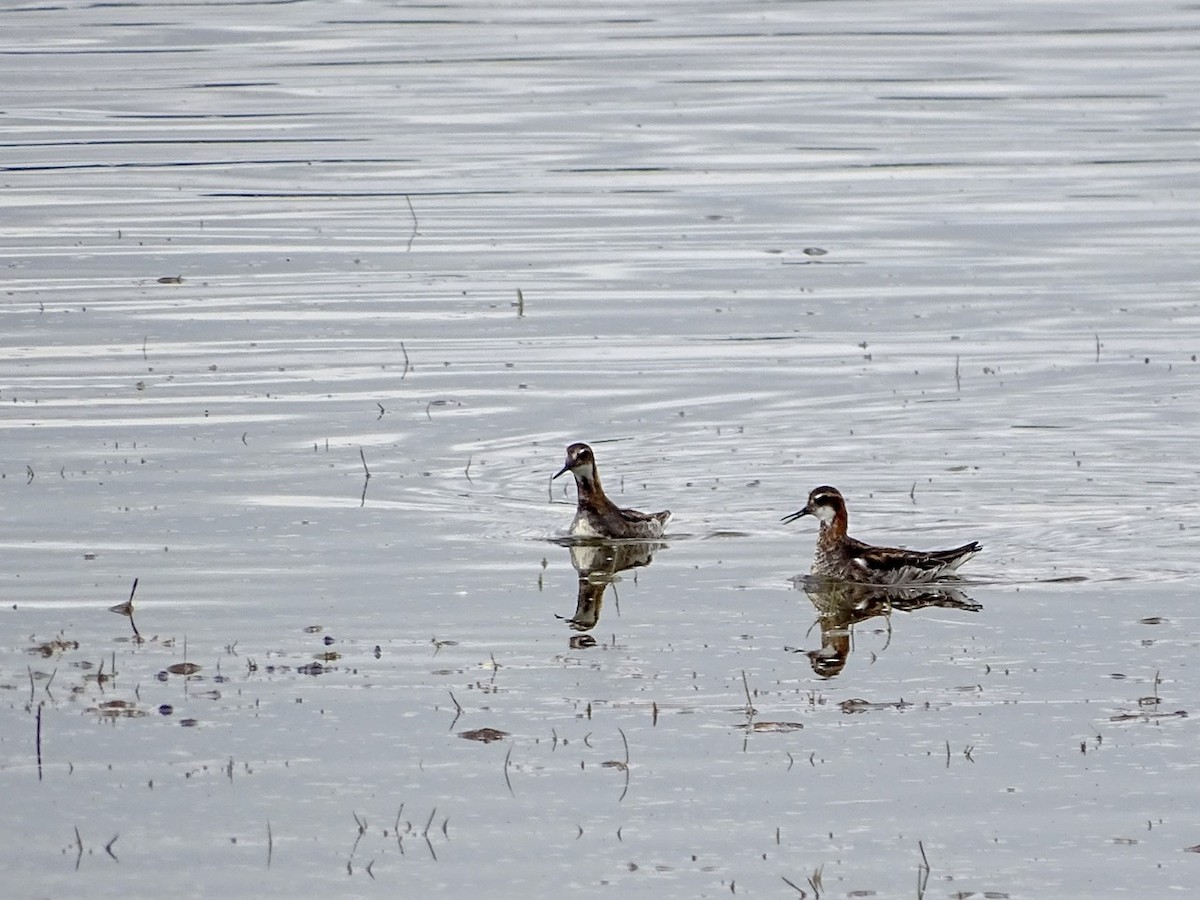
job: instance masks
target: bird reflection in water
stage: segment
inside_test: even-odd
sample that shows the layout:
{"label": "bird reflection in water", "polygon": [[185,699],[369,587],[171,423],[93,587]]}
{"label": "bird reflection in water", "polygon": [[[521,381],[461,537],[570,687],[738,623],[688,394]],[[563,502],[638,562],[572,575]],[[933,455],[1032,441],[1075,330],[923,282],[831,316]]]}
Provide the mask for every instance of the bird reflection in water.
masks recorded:
{"label": "bird reflection in water", "polygon": [[947,584],[929,584],[906,587],[887,587],[838,581],[806,575],[793,579],[796,586],[807,594],[817,614],[815,624],[820,627],[821,646],[819,650],[788,649],[806,654],[815,673],[824,678],[833,678],[843,670],[851,652],[853,626],[875,617],[884,617],[890,641],[891,625],[890,615],[895,610],[909,612],[928,607],[940,607],[974,612],[982,609],[982,605],[972,600],[955,587]]}
{"label": "bird reflection in water", "polygon": [[578,591],[575,613],[565,620],[570,628],[581,633],[572,637],[570,646],[578,648],[594,646],[595,640],[591,635],[581,634],[595,627],[599,620],[606,588],[617,580],[620,572],[647,566],[652,562],[654,553],[668,545],[662,542],[622,541],[612,542],[572,542],[568,546],[572,565],[578,573]]}

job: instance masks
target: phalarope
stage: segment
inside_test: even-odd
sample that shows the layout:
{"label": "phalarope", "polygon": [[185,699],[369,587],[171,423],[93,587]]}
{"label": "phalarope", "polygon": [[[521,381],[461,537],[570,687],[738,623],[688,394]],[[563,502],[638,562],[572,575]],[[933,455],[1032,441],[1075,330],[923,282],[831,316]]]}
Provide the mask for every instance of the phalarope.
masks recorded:
{"label": "phalarope", "polygon": [[577,488],[577,510],[568,532],[575,537],[599,539],[657,538],[662,536],[666,523],[672,514],[667,510],[650,514],[630,509],[620,509],[606,496],[601,485],[592,449],[585,443],[573,443],[566,449],[566,460],[563,466],[552,478],[556,478],[569,471],[574,475]]}
{"label": "phalarope", "polygon": [[953,549],[925,552],[898,548],[871,546],[847,535],[848,517],[844,498],[838,490],[827,485],[812,489],[805,507],[785,517],[781,521],[790,522],[806,515],[814,515],[820,523],[812,570],[812,575],[861,583],[885,585],[930,582],[946,576],[953,576],[956,569],[983,548],[975,541]]}

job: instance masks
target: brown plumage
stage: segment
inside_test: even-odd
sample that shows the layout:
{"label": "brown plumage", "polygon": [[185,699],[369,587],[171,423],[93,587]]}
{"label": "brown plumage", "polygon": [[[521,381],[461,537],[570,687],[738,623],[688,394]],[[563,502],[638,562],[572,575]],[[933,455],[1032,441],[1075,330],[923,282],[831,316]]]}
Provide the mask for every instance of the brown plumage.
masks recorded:
{"label": "brown plumage", "polygon": [[671,514],[669,510],[648,514],[636,510],[619,508],[606,496],[601,485],[592,449],[585,443],[573,443],[567,448],[565,464],[553,477],[555,479],[569,470],[575,478],[577,489],[577,510],[568,532],[575,537],[599,539],[640,539],[661,537]]}
{"label": "brown plumage", "polygon": [[983,549],[976,541],[952,549],[926,552],[870,545],[847,535],[848,516],[844,499],[838,490],[829,486],[820,486],[811,491],[805,507],[783,518],[783,522],[790,522],[806,515],[813,515],[821,521],[812,568],[812,575],[868,584],[899,584],[929,582],[953,576],[958,567]]}

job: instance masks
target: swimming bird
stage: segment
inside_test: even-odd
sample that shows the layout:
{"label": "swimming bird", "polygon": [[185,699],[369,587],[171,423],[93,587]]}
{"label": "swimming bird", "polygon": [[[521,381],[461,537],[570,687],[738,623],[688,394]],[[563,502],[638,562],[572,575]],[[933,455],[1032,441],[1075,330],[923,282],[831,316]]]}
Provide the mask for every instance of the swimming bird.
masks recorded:
{"label": "swimming bird", "polygon": [[577,510],[568,532],[575,537],[599,539],[640,539],[661,537],[671,514],[669,510],[648,514],[636,510],[619,508],[607,497],[601,485],[592,449],[585,443],[574,443],[567,447],[565,464],[552,478],[556,478],[569,471],[574,475],[577,488]]}
{"label": "swimming bird", "polygon": [[844,498],[838,490],[830,486],[820,486],[811,491],[805,507],[783,518],[783,522],[792,522],[806,515],[814,515],[821,522],[811,573],[816,576],[862,583],[884,585],[929,582],[953,576],[958,567],[983,549],[976,541],[953,549],[924,552],[899,548],[872,546],[847,535],[848,517]]}

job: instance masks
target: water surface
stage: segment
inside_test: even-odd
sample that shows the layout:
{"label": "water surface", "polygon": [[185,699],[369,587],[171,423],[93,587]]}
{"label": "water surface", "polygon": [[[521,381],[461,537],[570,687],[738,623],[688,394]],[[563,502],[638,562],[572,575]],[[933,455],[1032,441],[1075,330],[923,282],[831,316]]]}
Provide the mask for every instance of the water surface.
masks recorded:
{"label": "water surface", "polygon": [[[1174,3],[712,5],[691,0],[652,8],[325,3],[23,7],[0,14],[4,287],[0,355],[3,644],[0,648],[0,827],[14,896],[143,896],[157,884],[190,896],[374,893],[621,896],[844,896],[1151,896],[1194,885],[1200,835],[1193,763],[1198,402],[1196,10]],[[778,523],[820,482],[843,489],[858,537],[930,547],[981,540],[958,597],[838,617],[792,581],[808,567],[813,525]],[[608,489],[623,504],[675,512],[670,539],[625,570],[554,542],[573,514],[573,488],[550,480],[571,440],[592,442]],[[133,619],[115,614],[137,578]]]}

